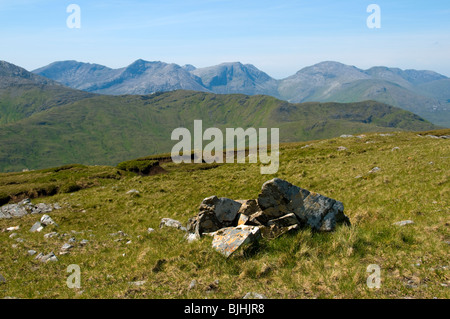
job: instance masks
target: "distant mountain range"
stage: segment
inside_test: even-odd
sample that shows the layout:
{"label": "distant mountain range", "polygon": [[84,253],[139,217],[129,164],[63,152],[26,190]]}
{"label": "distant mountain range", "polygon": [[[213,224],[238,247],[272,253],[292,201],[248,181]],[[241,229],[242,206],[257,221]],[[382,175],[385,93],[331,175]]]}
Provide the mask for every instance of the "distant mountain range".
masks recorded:
{"label": "distant mountain range", "polygon": [[[276,127],[280,129],[280,142],[290,142],[334,137],[343,134],[355,134],[365,132],[401,130],[429,130],[437,127],[433,124],[410,112],[382,103],[371,101],[352,103],[321,103],[317,102],[291,103],[265,95],[223,94],[182,90],[144,95],[104,95],[72,89],[8,63],[1,61],[0,66],[0,155],[0,171],[13,171],[57,166],[71,163],[92,164],[114,164],[132,158],[170,151],[175,142],[170,139],[172,130],[178,127],[192,128],[195,119],[202,119],[204,127],[217,127],[225,132],[225,127]],[[117,78],[125,79],[127,73],[140,74],[145,77],[148,70],[159,70],[170,69],[192,79],[209,74],[210,70],[195,70],[191,67],[162,64],[155,65],[144,61],[140,61],[128,70],[121,70]],[[217,80],[205,81],[212,88],[227,88],[230,78],[238,89],[239,85],[235,76],[237,70],[225,65],[223,77],[226,81]],[[248,72],[245,76],[254,80],[242,84],[257,90],[272,80],[246,65]],[[91,74],[90,67],[107,73],[111,72],[100,66],[84,66],[77,63],[79,74]],[[197,75],[189,73],[196,71]]]}
{"label": "distant mountain range", "polygon": [[212,67],[196,68],[191,65],[180,66],[176,64],[138,60],[126,67],[113,69],[100,65],[71,61],[56,62],[33,71],[34,73],[56,81],[72,88],[94,93],[117,95],[128,94],[146,94],[171,91],[182,89],[221,94],[239,93],[249,95],[269,95],[292,103],[312,101],[325,102],[354,102],[373,100],[389,104],[413,112],[438,125],[450,127],[450,78],[432,71],[402,70],[397,68],[375,67],[365,70],[336,62],[323,62],[302,69],[295,74],[286,78],[277,80],[250,64],[235,63],[223,63]]}

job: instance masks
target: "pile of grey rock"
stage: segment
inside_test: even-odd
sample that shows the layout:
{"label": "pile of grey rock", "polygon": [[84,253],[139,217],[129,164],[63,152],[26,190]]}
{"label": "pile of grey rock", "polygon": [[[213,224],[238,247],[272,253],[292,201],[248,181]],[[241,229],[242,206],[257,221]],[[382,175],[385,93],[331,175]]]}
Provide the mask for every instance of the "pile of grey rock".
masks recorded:
{"label": "pile of grey rock", "polygon": [[257,199],[243,200],[235,200],[213,196],[204,199],[200,205],[198,215],[189,219],[187,227],[188,239],[199,238],[204,235],[214,236],[213,247],[223,254],[228,257],[241,246],[255,241],[262,237],[272,239],[290,231],[308,227],[317,232],[332,232],[338,224],[350,224],[349,218],[344,214],[344,207],[342,202],[324,196],[299,187],[277,177],[264,183]]}
{"label": "pile of grey rock", "polygon": [[30,214],[40,214],[49,213],[56,209],[61,209],[61,206],[57,203],[53,204],[49,204],[41,203],[35,205],[31,203],[30,199],[25,199],[20,202],[16,204],[10,204],[0,207],[0,219],[5,218],[21,217]]}

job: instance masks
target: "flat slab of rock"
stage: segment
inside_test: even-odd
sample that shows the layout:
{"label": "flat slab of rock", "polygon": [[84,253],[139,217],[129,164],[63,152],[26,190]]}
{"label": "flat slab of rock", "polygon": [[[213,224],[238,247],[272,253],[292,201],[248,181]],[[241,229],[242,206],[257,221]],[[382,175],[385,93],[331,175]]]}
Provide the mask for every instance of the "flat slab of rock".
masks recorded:
{"label": "flat slab of rock", "polygon": [[215,233],[213,238],[212,247],[218,251],[225,256],[228,257],[232,254],[242,246],[244,245],[248,245],[256,241],[260,238],[261,234],[259,227],[255,226],[240,225],[236,227],[229,227],[221,229]]}

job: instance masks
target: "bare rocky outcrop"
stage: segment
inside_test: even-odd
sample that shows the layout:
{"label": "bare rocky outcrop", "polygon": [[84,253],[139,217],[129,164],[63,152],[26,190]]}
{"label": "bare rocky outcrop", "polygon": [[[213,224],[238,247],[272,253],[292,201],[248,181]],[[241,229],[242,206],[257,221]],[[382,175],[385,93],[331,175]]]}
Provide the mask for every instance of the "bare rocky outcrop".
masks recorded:
{"label": "bare rocky outcrop", "polygon": [[38,214],[49,213],[56,209],[61,209],[61,206],[57,203],[53,204],[49,204],[41,203],[35,205],[31,203],[30,199],[25,199],[20,202],[16,204],[10,204],[0,207],[0,219],[5,218],[21,217],[30,214]]}
{"label": "bare rocky outcrop", "polygon": [[252,199],[238,202],[228,198],[220,198],[213,196],[204,199],[200,205],[198,215],[189,219],[187,229],[189,233],[187,238],[198,238],[205,234],[214,235],[213,247],[228,257],[242,245],[256,241],[260,236],[271,239],[275,238],[287,232],[304,228],[309,228],[316,232],[333,232],[338,224],[350,224],[350,220],[344,213],[344,207],[343,202],[303,189],[277,177],[263,184],[258,199]]}

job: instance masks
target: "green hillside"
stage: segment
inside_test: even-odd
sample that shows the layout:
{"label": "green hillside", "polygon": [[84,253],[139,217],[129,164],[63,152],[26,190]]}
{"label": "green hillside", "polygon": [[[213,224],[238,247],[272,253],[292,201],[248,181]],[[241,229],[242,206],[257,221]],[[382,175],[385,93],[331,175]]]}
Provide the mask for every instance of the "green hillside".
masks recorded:
{"label": "green hillside", "polygon": [[152,154],[170,152],[175,142],[170,139],[172,130],[178,127],[186,127],[192,130],[194,119],[203,120],[203,128],[218,127],[224,131],[226,127],[257,127],[280,128],[280,142],[302,141],[365,132],[400,130],[426,130],[436,128],[432,124],[409,112],[373,101],[346,104],[332,103],[315,103],[291,104],[268,96],[220,95],[189,91],[176,91],[142,96],[129,95],[121,96],[95,96],[37,113],[27,118],[0,127],[0,171],[16,171],[24,169],[36,169],[73,163],[107,165],[114,165],[130,158]]}
{"label": "green hillside", "polygon": [[[289,298],[433,298],[448,299],[450,280],[448,252],[450,239],[449,219],[450,201],[450,145],[448,140],[427,135],[450,135],[449,129],[431,132],[396,132],[388,134],[367,133],[363,136],[283,144],[280,149],[280,169],[276,175],[260,175],[260,164],[177,164],[160,161],[165,174],[142,176],[113,167],[72,165],[58,168],[16,173],[0,173],[0,193],[4,199],[16,202],[25,197],[31,197],[33,203],[59,203],[62,208],[48,214],[60,226],[48,226],[41,232],[32,233],[28,230],[42,216],[30,214],[17,219],[0,219],[0,273],[6,280],[0,284],[0,298],[199,298],[242,298],[247,292],[255,292],[274,299]],[[331,233],[312,233],[307,229],[285,235],[273,240],[262,239],[255,250],[225,258],[211,247],[211,237],[205,236],[199,241],[188,243],[182,230],[158,227],[162,218],[174,218],[185,224],[189,218],[197,214],[199,205],[204,198],[213,195],[235,199],[256,198],[264,182],[275,177],[282,178],[296,185],[341,201],[352,226],[341,226]],[[379,289],[367,287],[368,265],[380,266],[381,284]],[[67,286],[69,264],[80,266],[81,288],[71,288]],[[54,252],[59,261],[44,263],[35,259],[37,254]],[[72,246],[68,254],[59,254],[63,245],[71,240]],[[393,223],[412,219],[412,224],[398,227]],[[50,232],[56,232],[53,237],[44,238]],[[29,255],[28,250],[37,251],[34,256]],[[5,230],[17,226],[16,231]],[[376,166],[378,171],[369,173]]]}
{"label": "green hillside", "polygon": [[18,66],[2,61],[0,61],[0,124],[11,123],[31,116],[37,113],[51,108],[60,106],[86,98],[94,96],[95,94],[85,92],[69,88],[49,79],[33,74]]}
{"label": "green hillside", "polygon": [[[427,83],[415,91],[409,90],[397,84],[391,82],[379,80],[359,80],[344,85],[335,91],[330,93],[325,93],[328,89],[319,89],[305,100],[312,101],[316,101],[353,102],[367,100],[374,100],[391,105],[396,106],[414,113],[438,125],[446,127],[450,127],[450,108],[443,101],[443,96],[448,96],[448,88],[446,91],[448,84],[448,80],[433,81],[432,84]],[[442,83],[441,95],[438,94],[438,83]]]}

